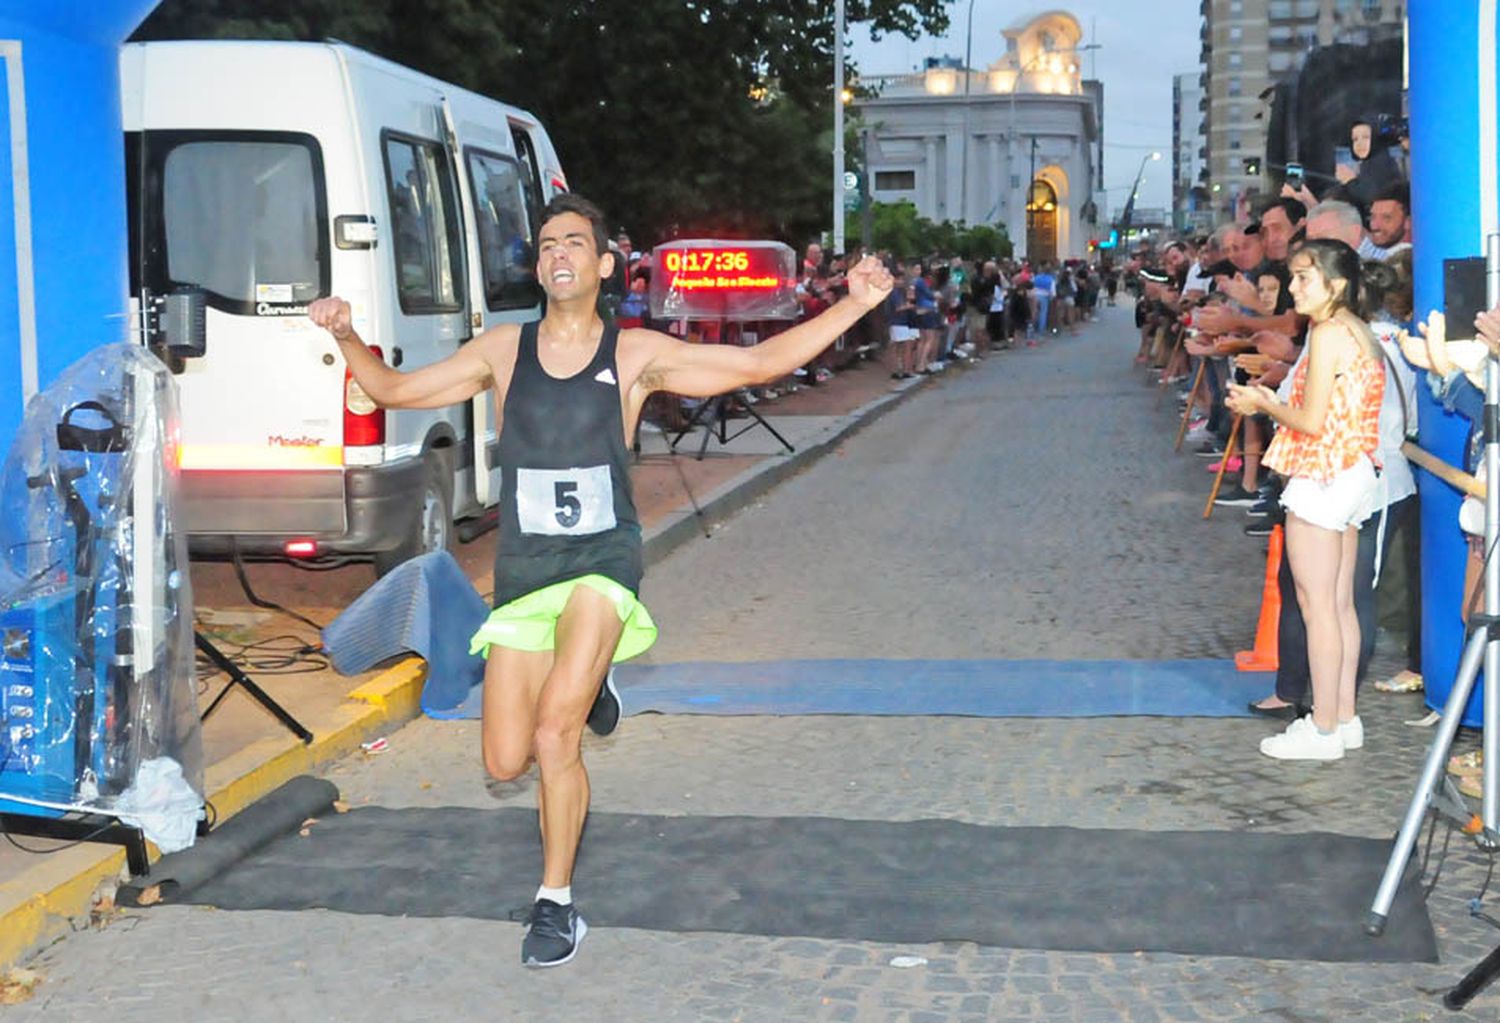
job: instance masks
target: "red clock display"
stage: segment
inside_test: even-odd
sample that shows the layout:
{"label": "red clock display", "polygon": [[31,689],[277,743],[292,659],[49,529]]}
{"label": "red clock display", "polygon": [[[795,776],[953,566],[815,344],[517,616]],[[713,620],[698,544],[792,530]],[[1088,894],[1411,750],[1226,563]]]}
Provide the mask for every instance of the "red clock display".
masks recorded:
{"label": "red clock display", "polygon": [[751,269],[752,262],[751,250],[741,249],[701,250],[697,249],[669,249],[663,254],[662,267],[670,273],[679,275],[720,274],[744,274]]}
{"label": "red clock display", "polygon": [[739,320],[792,318],[797,316],[795,255],[787,245],[766,241],[734,242],[698,240],[671,242],[655,247],[650,294],[653,316],[674,319],[730,319]]}

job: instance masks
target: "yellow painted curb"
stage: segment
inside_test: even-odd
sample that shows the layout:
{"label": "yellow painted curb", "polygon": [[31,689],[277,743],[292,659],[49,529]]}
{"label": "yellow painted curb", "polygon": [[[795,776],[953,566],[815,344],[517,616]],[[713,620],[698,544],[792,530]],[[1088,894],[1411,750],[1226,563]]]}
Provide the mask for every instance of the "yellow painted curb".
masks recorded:
{"label": "yellow painted curb", "polygon": [[[305,773],[344,755],[394,725],[401,725],[418,715],[427,665],[419,658],[407,658],[347,694],[347,702],[319,722],[308,723],[315,739],[308,745],[291,738],[273,738],[254,743],[206,769],[204,786],[219,822],[227,819],[298,774]],[[52,938],[69,931],[69,920],[87,915],[99,884],[119,876],[125,861],[124,852],[85,844],[47,855],[41,863],[0,886],[0,968],[14,964]],[[158,853],[147,843],[153,860]]]}
{"label": "yellow painted curb", "polygon": [[0,967],[11,965],[43,941],[67,930],[68,919],[86,914],[91,906],[94,893],[101,882],[119,875],[125,864],[125,851],[101,852],[99,847],[78,846],[52,855],[44,865],[26,871],[13,881],[0,886],[0,904],[15,901],[0,917]]}
{"label": "yellow painted curb", "polygon": [[379,709],[385,709],[394,701],[398,703],[408,697],[410,688],[414,684],[418,686],[416,696],[420,697],[420,684],[426,679],[426,663],[421,658],[411,657],[394,665],[370,681],[356,688],[347,695],[350,700],[372,704]]}

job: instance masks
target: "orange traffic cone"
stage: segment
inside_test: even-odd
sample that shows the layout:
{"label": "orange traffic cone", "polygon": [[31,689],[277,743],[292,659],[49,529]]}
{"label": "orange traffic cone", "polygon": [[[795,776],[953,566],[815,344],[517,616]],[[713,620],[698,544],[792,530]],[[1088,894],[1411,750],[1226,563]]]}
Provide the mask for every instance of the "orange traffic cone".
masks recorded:
{"label": "orange traffic cone", "polygon": [[1235,663],[1239,671],[1276,671],[1279,665],[1278,648],[1279,617],[1281,604],[1278,576],[1283,550],[1283,526],[1279,524],[1273,528],[1269,541],[1266,572],[1263,587],[1262,601],[1253,650],[1236,652]]}

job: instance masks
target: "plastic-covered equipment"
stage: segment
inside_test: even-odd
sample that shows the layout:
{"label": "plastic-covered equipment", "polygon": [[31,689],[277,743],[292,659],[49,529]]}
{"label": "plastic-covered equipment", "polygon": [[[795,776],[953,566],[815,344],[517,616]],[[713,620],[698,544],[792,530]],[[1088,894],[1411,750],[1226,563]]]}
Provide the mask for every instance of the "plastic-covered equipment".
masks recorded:
{"label": "plastic-covered equipment", "polygon": [[787,245],[772,241],[732,241],[699,239],[671,241],[654,247],[649,298],[653,317],[663,319],[751,321],[797,318],[800,309],[796,294],[797,272],[795,252]]}
{"label": "plastic-covered equipment", "polygon": [[203,765],[194,668],[193,610],[185,537],[177,528],[177,387],[166,367],[141,346],[121,342],[91,351],[30,401],[0,476],[0,810],[46,816],[72,810],[104,812],[138,826],[164,847],[192,844],[192,825],[202,808]]}

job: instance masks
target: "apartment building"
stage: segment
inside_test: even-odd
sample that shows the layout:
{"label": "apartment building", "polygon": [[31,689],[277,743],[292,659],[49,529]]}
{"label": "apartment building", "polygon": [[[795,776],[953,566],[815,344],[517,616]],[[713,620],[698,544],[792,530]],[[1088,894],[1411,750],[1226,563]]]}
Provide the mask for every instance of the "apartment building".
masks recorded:
{"label": "apartment building", "polygon": [[1267,172],[1278,169],[1265,166],[1266,130],[1269,118],[1266,100],[1273,86],[1297,74],[1309,50],[1338,43],[1362,45],[1403,31],[1406,7],[1404,0],[1201,0],[1201,63],[1204,153],[1208,174],[1204,183],[1218,217],[1243,215],[1250,200],[1265,190]]}
{"label": "apartment building", "polygon": [[1211,226],[1214,219],[1209,194],[1206,186],[1208,175],[1206,160],[1207,142],[1204,132],[1206,103],[1201,74],[1195,72],[1175,75],[1173,79],[1172,223],[1175,231],[1202,231]]}

